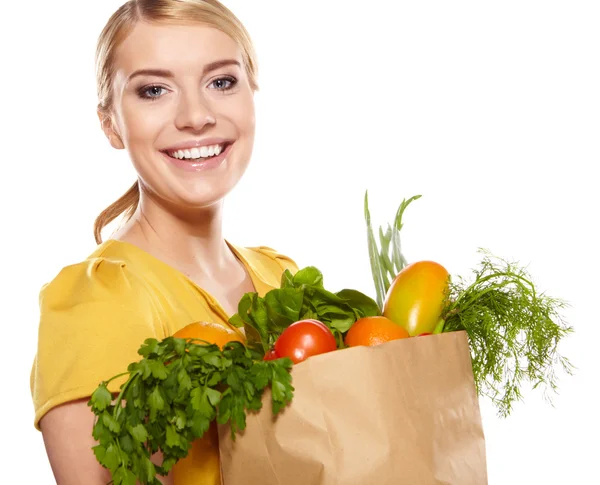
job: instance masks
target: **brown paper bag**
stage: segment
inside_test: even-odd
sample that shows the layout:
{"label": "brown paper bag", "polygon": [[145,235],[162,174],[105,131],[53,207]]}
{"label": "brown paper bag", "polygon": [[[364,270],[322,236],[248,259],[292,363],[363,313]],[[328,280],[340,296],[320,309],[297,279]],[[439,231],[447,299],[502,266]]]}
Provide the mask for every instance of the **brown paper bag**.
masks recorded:
{"label": "brown paper bag", "polygon": [[219,433],[223,485],[487,485],[487,472],[483,429],[473,377],[466,332],[453,332],[444,334],[398,340],[374,347],[355,347],[313,357],[293,367],[292,376],[295,393],[292,403],[277,417],[273,417],[269,391],[264,394],[262,411],[248,416],[247,429],[232,442],[228,426],[220,426]]}

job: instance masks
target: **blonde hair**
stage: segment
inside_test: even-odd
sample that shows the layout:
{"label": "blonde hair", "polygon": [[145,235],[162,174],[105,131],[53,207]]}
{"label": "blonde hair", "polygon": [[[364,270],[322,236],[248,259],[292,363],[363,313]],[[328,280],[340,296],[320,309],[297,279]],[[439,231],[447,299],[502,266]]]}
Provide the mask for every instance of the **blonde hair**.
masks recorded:
{"label": "blonde hair", "polygon": [[[167,24],[203,24],[217,29],[230,36],[241,48],[245,70],[252,90],[257,90],[257,65],[256,56],[251,38],[243,25],[231,11],[217,0],[129,0],[124,4],[111,16],[99,37],[96,52],[96,68],[98,103],[98,110],[108,116],[112,105],[115,55],[116,50],[133,29],[137,22],[142,21]],[[101,231],[122,213],[127,221],[137,209],[140,197],[139,186],[137,180],[123,196],[99,214],[94,223],[94,235],[97,245],[102,242]]]}

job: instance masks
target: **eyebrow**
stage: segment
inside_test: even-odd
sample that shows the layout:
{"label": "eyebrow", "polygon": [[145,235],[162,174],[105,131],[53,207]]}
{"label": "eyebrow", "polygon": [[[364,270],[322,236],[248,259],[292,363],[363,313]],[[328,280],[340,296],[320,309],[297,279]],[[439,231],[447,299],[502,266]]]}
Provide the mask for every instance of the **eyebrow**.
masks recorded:
{"label": "eyebrow", "polygon": [[[170,78],[175,77],[172,71],[161,69],[151,69],[140,69],[133,72],[127,79],[127,84],[134,78],[138,76],[146,75],[151,76],[156,76]],[[210,63],[205,66],[202,74],[205,75],[210,72],[223,67],[231,65],[236,65],[241,68],[240,62],[236,60],[232,59],[224,59],[226,60],[221,60]]]}

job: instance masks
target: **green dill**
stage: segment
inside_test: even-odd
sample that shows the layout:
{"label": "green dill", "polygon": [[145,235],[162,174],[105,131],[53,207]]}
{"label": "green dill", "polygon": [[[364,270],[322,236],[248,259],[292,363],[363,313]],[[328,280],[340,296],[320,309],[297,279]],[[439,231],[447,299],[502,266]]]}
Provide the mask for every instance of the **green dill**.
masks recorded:
{"label": "green dill", "polygon": [[464,330],[468,334],[471,351],[473,372],[478,393],[491,399],[501,416],[509,415],[515,402],[522,398],[522,386],[526,381],[534,388],[542,387],[546,398],[551,401],[550,391],[556,392],[558,379],[555,369],[560,369],[571,375],[573,368],[569,360],[560,354],[558,345],[574,329],[566,324],[560,312],[569,305],[564,301],[539,293],[526,269],[497,257],[492,256],[487,250],[479,249],[483,257],[470,283],[464,277],[452,276],[450,283],[450,293],[443,315],[445,322],[443,332]]}

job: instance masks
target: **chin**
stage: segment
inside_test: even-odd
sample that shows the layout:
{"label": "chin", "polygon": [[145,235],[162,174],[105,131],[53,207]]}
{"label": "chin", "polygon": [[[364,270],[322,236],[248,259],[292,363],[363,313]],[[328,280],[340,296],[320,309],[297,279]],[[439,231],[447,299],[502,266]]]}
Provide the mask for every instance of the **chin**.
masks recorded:
{"label": "chin", "polygon": [[202,180],[190,185],[188,180],[184,191],[181,186],[175,192],[174,197],[169,197],[182,209],[194,210],[207,208],[218,204],[223,201],[228,194],[235,188],[239,180],[236,176],[235,180],[223,180],[223,178],[219,178],[215,180]]}

